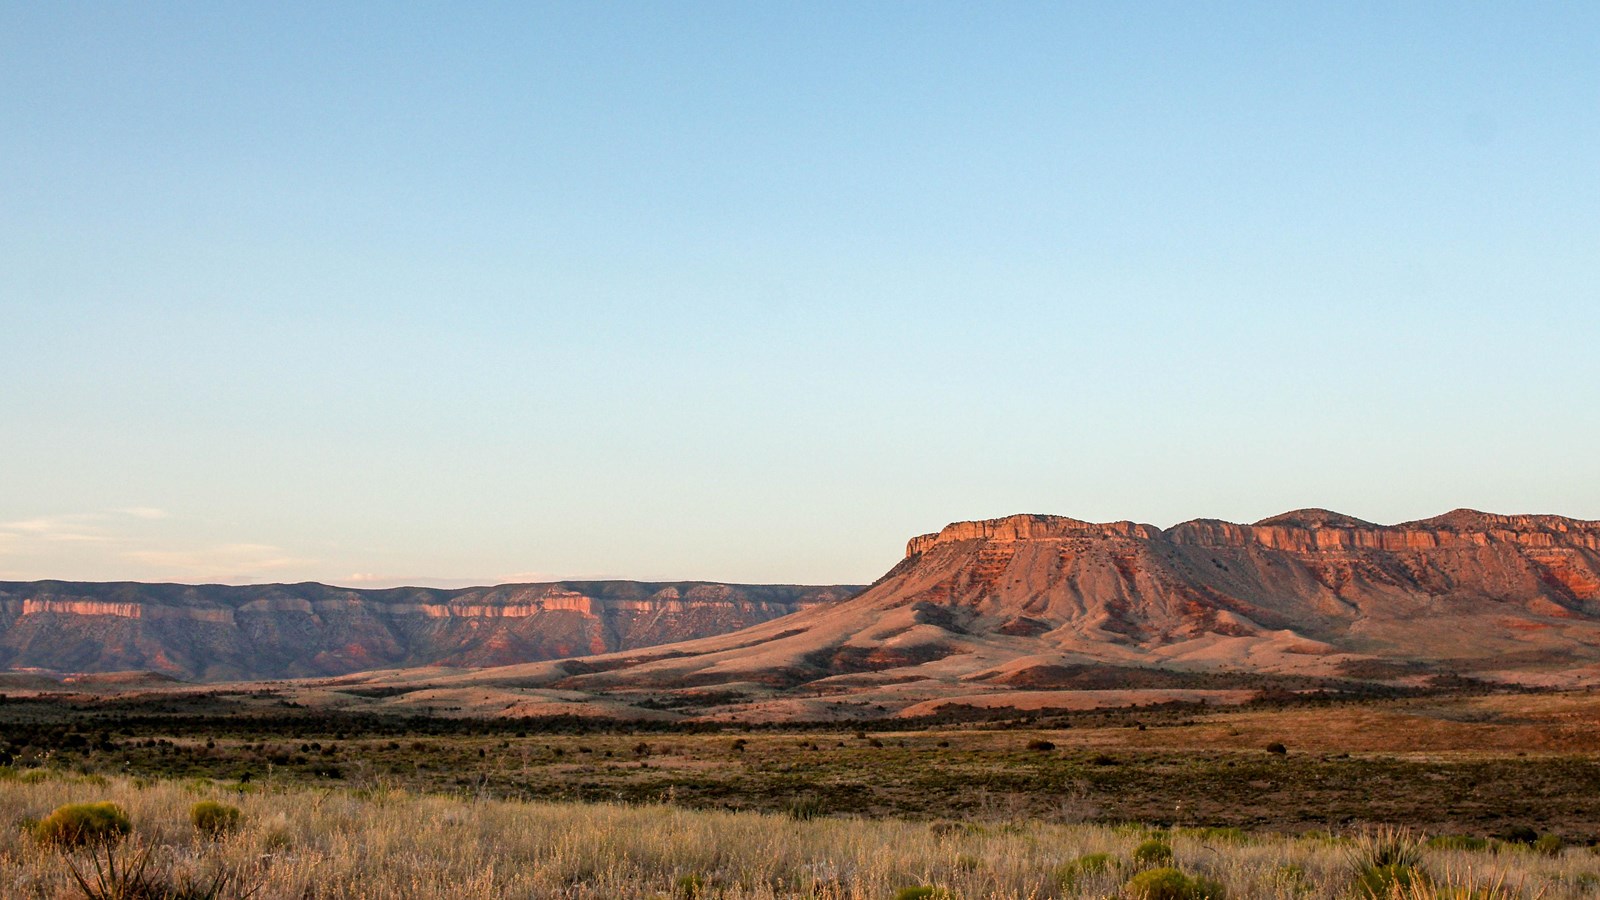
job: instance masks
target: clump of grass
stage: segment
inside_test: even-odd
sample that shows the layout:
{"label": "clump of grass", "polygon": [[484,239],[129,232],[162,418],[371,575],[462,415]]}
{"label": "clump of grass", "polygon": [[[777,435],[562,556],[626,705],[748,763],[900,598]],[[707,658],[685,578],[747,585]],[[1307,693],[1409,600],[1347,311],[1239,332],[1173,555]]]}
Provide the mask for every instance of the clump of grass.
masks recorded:
{"label": "clump of grass", "polygon": [[903,888],[894,895],[894,900],[946,900],[949,896],[948,892],[940,888],[926,885],[917,885]]}
{"label": "clump of grass", "polygon": [[36,838],[47,845],[63,849],[72,849],[89,845],[114,844],[122,840],[131,830],[131,822],[119,806],[108,801],[93,803],[63,804],[34,826],[33,831]]}
{"label": "clump of grass", "polygon": [[1382,900],[1399,895],[1414,895],[1428,889],[1431,879],[1421,866],[1423,843],[1418,837],[1405,829],[1383,828],[1359,837],[1351,854],[1354,871],[1352,890],[1355,897]]}
{"label": "clump of grass", "polygon": [[237,807],[215,801],[205,800],[193,804],[190,809],[190,819],[197,832],[207,838],[217,838],[233,831],[238,827],[241,817],[241,811]]}
{"label": "clump of grass", "polygon": [[824,815],[823,803],[818,797],[811,795],[804,795],[792,799],[786,805],[784,811],[789,817],[799,821],[807,821],[819,818]]}
{"label": "clump of grass", "polygon": [[708,888],[708,883],[706,878],[698,873],[688,873],[678,877],[675,884],[675,895],[686,900],[694,900],[706,896]]}
{"label": "clump of grass", "polygon": [[1123,886],[1123,893],[1134,900],[1225,900],[1226,891],[1218,881],[1202,876],[1190,876],[1175,868],[1163,867],[1146,870],[1135,875]]}
{"label": "clump of grass", "polygon": [[1142,842],[1133,852],[1133,860],[1139,867],[1160,867],[1169,866],[1174,858],[1172,848],[1168,842],[1160,838],[1151,838]]}

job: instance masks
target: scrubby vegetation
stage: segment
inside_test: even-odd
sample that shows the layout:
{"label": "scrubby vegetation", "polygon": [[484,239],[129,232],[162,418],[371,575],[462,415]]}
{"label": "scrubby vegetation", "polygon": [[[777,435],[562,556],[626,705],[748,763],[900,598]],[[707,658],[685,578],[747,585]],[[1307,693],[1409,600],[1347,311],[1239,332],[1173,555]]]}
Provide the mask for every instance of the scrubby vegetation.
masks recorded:
{"label": "scrubby vegetation", "polygon": [[49,846],[68,849],[99,844],[110,844],[120,841],[131,829],[131,824],[121,808],[109,801],[85,803],[67,803],[58,807],[32,827],[33,834],[40,842]]}
{"label": "scrubby vegetation", "polygon": [[241,817],[241,812],[237,807],[211,800],[203,800],[194,804],[190,810],[190,819],[197,832],[206,837],[215,838],[221,837],[237,828]]}
{"label": "scrubby vegetation", "polygon": [[[1519,897],[1566,900],[1592,896],[1600,881],[1600,857],[1585,848],[1565,848],[1553,856],[1508,843],[1477,849],[1436,849],[1412,835],[1313,835],[1301,837],[1196,829],[1057,824],[1006,817],[939,822],[688,810],[665,805],[545,803],[415,794],[390,788],[334,789],[201,780],[153,781],[54,774],[0,778],[0,828],[15,836],[68,804],[114,804],[131,826],[122,842],[72,848],[31,840],[0,840],[0,896],[29,900],[116,896],[91,893],[109,863],[151,897],[290,898],[434,898],[473,900],[507,897],[622,898],[817,898],[823,900],[1121,897],[1155,900],[1348,899],[1363,890],[1367,870],[1427,872],[1426,877],[1373,885],[1412,900],[1470,896],[1491,900]],[[229,831],[215,838],[197,831],[193,810],[204,803],[240,810]],[[1168,855],[1139,848],[1161,845]]]}

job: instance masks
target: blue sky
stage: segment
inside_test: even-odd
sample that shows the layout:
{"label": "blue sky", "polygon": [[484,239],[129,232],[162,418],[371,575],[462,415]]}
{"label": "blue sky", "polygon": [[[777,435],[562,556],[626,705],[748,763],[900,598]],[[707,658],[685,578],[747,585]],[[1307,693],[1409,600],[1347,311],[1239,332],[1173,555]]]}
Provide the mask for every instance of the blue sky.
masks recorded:
{"label": "blue sky", "polygon": [[567,576],[832,582],[871,581],[897,559],[908,536],[960,520],[1028,511],[1167,524],[1202,515],[1246,521],[1311,505],[1390,523],[1463,507],[1600,517],[1600,8],[1592,4],[35,4],[0,5],[0,416],[0,577],[454,584]]}

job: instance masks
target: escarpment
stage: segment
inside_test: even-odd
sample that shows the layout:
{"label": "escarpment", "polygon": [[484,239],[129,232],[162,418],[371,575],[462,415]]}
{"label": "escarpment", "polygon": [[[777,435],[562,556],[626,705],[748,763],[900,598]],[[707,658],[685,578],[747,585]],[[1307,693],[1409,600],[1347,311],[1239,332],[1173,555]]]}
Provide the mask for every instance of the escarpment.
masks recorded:
{"label": "escarpment", "polygon": [[50,582],[0,583],[0,669],[34,668],[60,672],[96,672],[147,669],[186,679],[219,680],[342,674],[365,669],[416,666],[491,666],[635,648],[732,631],[851,595],[857,587],[764,586],[705,583],[572,582],[448,590],[417,588],[358,590],[314,584],[244,586]]}
{"label": "escarpment", "polygon": [[1131,522],[1094,523],[1058,516],[1024,515],[954,524],[909,541],[905,558],[858,596],[728,634],[526,675],[521,683],[600,693],[683,692],[688,705],[713,685],[737,686],[739,709],[760,708],[773,715],[849,717],[862,708],[921,716],[945,703],[1027,706],[1086,702],[1066,696],[1082,685],[1217,685],[1219,679],[1288,678],[1293,685],[1340,683],[1378,671],[1551,683],[1600,682],[1600,523],[1549,516],[1500,516],[1461,510],[1431,519],[1383,526],[1324,510],[1300,510],[1246,525],[1203,519],[1164,528]]}

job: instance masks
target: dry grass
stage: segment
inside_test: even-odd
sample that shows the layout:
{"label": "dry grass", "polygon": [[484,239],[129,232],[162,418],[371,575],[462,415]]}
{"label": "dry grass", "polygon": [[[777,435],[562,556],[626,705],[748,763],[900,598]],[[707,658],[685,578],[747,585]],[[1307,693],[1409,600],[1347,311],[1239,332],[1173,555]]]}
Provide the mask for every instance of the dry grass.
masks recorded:
{"label": "dry grass", "polygon": [[[823,818],[800,821],[783,815],[696,811],[658,805],[554,804],[458,799],[391,792],[338,792],[293,788],[242,793],[210,782],[145,782],[42,774],[0,778],[0,896],[7,898],[77,898],[63,854],[28,837],[24,827],[64,803],[111,800],[126,810],[134,825],[127,852],[152,849],[151,870],[171,884],[213,883],[219,873],[229,873],[231,897],[253,890],[254,898],[526,898],[727,897],[889,898],[910,885],[932,885],[955,897],[1039,898],[1113,896],[1128,879],[1133,850],[1153,834],[1142,828],[1011,822],[926,824],[887,819]],[[1340,898],[1348,896],[1352,877],[1350,843],[1334,838],[1245,837],[1180,831],[1160,833],[1170,842],[1178,869],[1218,880],[1233,898]],[[1434,878],[1427,897],[1459,896],[1456,888],[1490,888],[1489,896],[1559,899],[1594,896],[1600,881],[1600,858],[1586,849],[1569,849],[1553,858],[1529,852],[1425,851],[1423,865]],[[213,840],[195,832],[188,811],[198,799],[218,799],[242,808],[240,827]],[[1124,862],[1062,880],[1072,861],[1089,853],[1109,853]]]}

